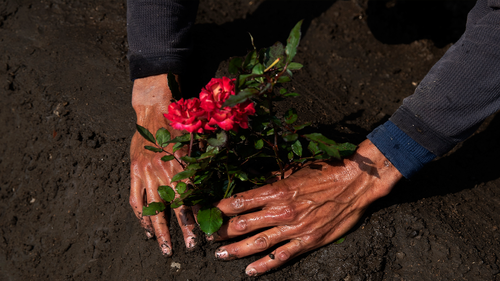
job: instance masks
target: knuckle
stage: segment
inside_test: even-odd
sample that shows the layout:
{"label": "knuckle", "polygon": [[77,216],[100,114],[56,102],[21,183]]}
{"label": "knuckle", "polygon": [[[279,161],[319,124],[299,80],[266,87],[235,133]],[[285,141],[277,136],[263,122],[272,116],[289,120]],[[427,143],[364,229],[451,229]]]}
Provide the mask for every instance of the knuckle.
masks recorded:
{"label": "knuckle", "polygon": [[244,199],[241,197],[239,197],[232,200],[231,204],[230,204],[232,209],[237,211],[238,210],[242,209],[244,206]]}
{"label": "knuckle", "polygon": [[236,218],[234,223],[233,224],[233,228],[238,231],[245,231],[247,228],[247,220],[243,218],[239,217],[240,218]]}
{"label": "knuckle", "polygon": [[274,199],[279,200],[289,199],[289,198],[291,194],[289,186],[285,183],[282,184],[274,186],[270,193],[272,194],[270,194]]}
{"label": "knuckle", "polygon": [[277,256],[280,261],[287,261],[290,257],[290,253],[286,250],[280,250],[279,252],[278,250]]}
{"label": "knuckle", "polygon": [[267,250],[265,249],[269,248],[269,238],[266,236],[261,236],[257,238],[256,238],[254,242],[254,246],[255,245],[257,249],[262,250]]}
{"label": "knuckle", "polygon": [[298,243],[302,243],[305,245],[311,245],[320,241],[321,240],[321,236],[318,234],[309,234],[304,236],[303,236],[299,239],[301,240],[296,242]]}
{"label": "knuckle", "polygon": [[283,219],[283,220],[292,221],[295,219],[296,215],[295,209],[293,207],[289,206],[286,206],[280,210],[279,217]]}

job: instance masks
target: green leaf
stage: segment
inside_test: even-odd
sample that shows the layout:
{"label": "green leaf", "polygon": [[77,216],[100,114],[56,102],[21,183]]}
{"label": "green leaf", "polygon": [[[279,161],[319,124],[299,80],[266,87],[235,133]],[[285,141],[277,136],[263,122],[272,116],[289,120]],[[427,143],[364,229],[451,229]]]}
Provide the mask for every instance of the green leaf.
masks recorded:
{"label": "green leaf", "polygon": [[171,136],[170,132],[166,129],[165,128],[161,128],[157,130],[156,135],[156,139],[157,143],[160,147],[164,147],[168,145],[168,141],[170,141],[171,137]]}
{"label": "green leaf", "polygon": [[261,64],[259,63],[257,64],[253,67],[252,72],[253,74],[260,75],[264,73],[264,66]]}
{"label": "green leaf", "polygon": [[186,134],[179,136],[167,142],[169,143],[190,142],[191,137],[189,133],[186,133]]}
{"label": "green leaf", "polygon": [[184,169],[189,170],[196,170],[194,171],[201,169],[201,165],[197,163],[192,164],[189,165]]}
{"label": "green leaf", "polygon": [[294,153],[291,151],[289,152],[288,153],[288,158],[290,161],[293,160]]}
{"label": "green leaf", "polygon": [[208,152],[208,151],[200,155],[200,158],[199,156],[198,160],[202,160],[207,158],[212,157],[218,154],[216,153],[218,152],[212,151]]}
{"label": "green leaf", "polygon": [[282,136],[285,141],[288,142],[292,142],[297,140],[298,136],[298,134],[292,133],[290,134],[285,134]]}
{"label": "green leaf", "polygon": [[302,68],[303,66],[302,64],[295,62],[291,62],[287,67],[287,69],[292,70],[298,70]]}
{"label": "green leaf", "polygon": [[336,143],[332,140],[331,140],[319,133],[311,133],[313,134],[308,134],[304,135],[306,138],[312,141],[325,143],[327,144],[331,144],[335,145]]}
{"label": "green leaf", "polygon": [[173,97],[175,100],[179,100],[182,98],[182,94],[181,94],[179,85],[176,80],[175,77],[175,75],[171,73],[168,73],[167,75],[168,85]]}
{"label": "green leaf", "polygon": [[172,202],[170,206],[171,206],[172,210],[173,209],[177,208],[183,205],[185,203],[179,198],[176,199]]}
{"label": "green leaf", "polygon": [[339,145],[337,147],[339,151],[341,156],[344,157],[352,155],[356,151],[357,147],[356,145],[349,143],[346,142],[346,143],[337,144]]}
{"label": "green leaf", "polygon": [[317,155],[315,154],[319,153],[319,149],[316,143],[312,141],[310,143],[309,141],[308,147],[309,151],[314,155]]}
{"label": "green leaf", "polygon": [[284,88],[281,88],[279,91],[280,94],[283,95],[288,91]]}
{"label": "green leaf", "polygon": [[307,123],[300,125],[294,125],[293,128],[298,131],[299,130],[300,130],[310,125],[312,123],[308,122]]}
{"label": "green leaf", "polygon": [[183,161],[187,163],[196,163],[197,161],[197,159],[193,157],[187,156],[182,156],[184,157],[179,158]]}
{"label": "green leaf", "polygon": [[338,149],[332,146],[330,146],[320,142],[319,144],[318,142],[318,147],[324,152],[328,154],[330,156],[335,158],[340,159],[340,154]]}
{"label": "green leaf", "polygon": [[229,68],[228,69],[229,73],[234,75],[238,74],[240,68],[241,68],[243,60],[239,57],[236,57],[232,59],[231,60],[229,64]]}
{"label": "green leaf", "polygon": [[266,136],[270,136],[274,134],[275,131],[274,128],[272,128],[268,130],[266,134]]}
{"label": "green leaf", "polygon": [[291,124],[295,123],[298,117],[296,110],[294,108],[290,108],[292,109],[287,110],[284,117],[287,124]]}
{"label": "green leaf", "polygon": [[172,155],[166,155],[162,157],[161,160],[165,162],[170,161],[176,158]]}
{"label": "green leaf", "polygon": [[156,215],[161,212],[164,211],[165,207],[164,203],[160,202],[151,202],[153,203],[149,203],[147,206],[143,206],[142,215],[145,216],[151,216]]}
{"label": "green leaf", "polygon": [[176,190],[179,194],[180,195],[181,195],[186,191],[187,187],[186,183],[182,182],[178,182],[175,188],[176,188]]}
{"label": "green leaf", "polygon": [[255,64],[257,61],[257,54],[256,50],[252,50],[246,57],[245,60],[243,64],[243,68],[248,69],[248,70],[252,69]]}
{"label": "green leaf", "polygon": [[244,102],[249,98],[253,96],[258,93],[258,90],[250,88],[251,89],[248,88],[241,91],[237,94],[236,95],[232,95],[226,100],[222,106],[223,107],[231,107],[243,102]]}
{"label": "green leaf", "polygon": [[192,190],[184,190],[186,191],[181,194],[180,195],[180,200],[183,200],[183,202],[185,198],[189,197],[189,195],[190,195],[195,191],[191,189]]}
{"label": "green leaf", "polygon": [[159,186],[158,191],[159,194],[162,199],[166,202],[171,202],[175,197],[175,193],[173,189],[169,186]]}
{"label": "green leaf", "polygon": [[301,96],[297,93],[293,92],[294,93],[288,93],[283,96],[285,97],[294,97]]}
{"label": "green leaf", "polygon": [[155,147],[151,146],[144,146],[144,148],[154,152],[162,152],[162,149],[160,148]]}
{"label": "green leaf", "polygon": [[140,134],[140,135],[144,137],[145,139],[154,144],[156,144],[156,142],[152,134],[145,128],[137,124],[136,125],[137,130]]}
{"label": "green leaf", "polygon": [[256,49],[254,43],[254,39],[252,35],[250,34],[252,33],[249,33],[250,39],[251,37],[251,42],[254,49]]}
{"label": "green leaf", "polygon": [[246,83],[246,79],[250,77],[252,77],[255,75],[253,74],[242,74],[240,75],[239,75],[237,79],[237,83],[235,83],[239,86],[237,87],[241,87]]}
{"label": "green leaf", "polygon": [[188,178],[192,176],[197,172],[193,170],[186,170],[188,171],[183,171],[179,173],[178,173],[172,178],[171,182],[174,182],[182,180]]}
{"label": "green leaf", "polygon": [[280,42],[276,42],[274,45],[269,48],[269,56],[265,64],[266,67],[269,67],[276,59],[280,58],[282,60],[273,67],[276,67],[280,66],[283,64],[282,59],[285,53],[285,49],[282,43]]}
{"label": "green leaf", "polygon": [[212,173],[213,172],[207,171],[206,172],[200,175],[196,175],[194,179],[194,184],[196,185],[200,184],[207,179],[211,177]]}
{"label": "green leaf", "polygon": [[340,244],[345,241],[346,237],[343,237],[334,242],[334,244]]}
{"label": "green leaf", "polygon": [[257,139],[259,140],[256,140],[254,144],[255,148],[259,150],[263,148],[264,142],[262,139]]}
{"label": "green leaf", "polygon": [[240,171],[236,173],[236,177],[242,181],[247,181],[249,179],[247,174],[245,173],[246,172]]}
{"label": "green leaf", "polygon": [[300,31],[303,20],[300,20],[291,31],[287,40],[287,44],[285,50],[285,51],[287,55],[287,61],[288,63],[292,62],[292,61],[296,54],[298,45],[299,45],[301,35],[301,31]]}
{"label": "green leaf", "polygon": [[282,76],[278,78],[277,83],[285,83],[291,81],[291,78],[287,76]]}
{"label": "green leaf", "polygon": [[293,151],[297,156],[302,157],[302,146],[300,141],[298,139],[296,142],[292,144],[292,147],[291,145]]}
{"label": "green leaf", "polygon": [[175,143],[172,149],[173,150],[172,152],[174,153],[183,147],[185,144],[178,142],[179,143]]}
{"label": "green leaf", "polygon": [[206,207],[199,210],[197,217],[198,222],[200,225],[201,230],[210,236],[214,233],[219,230],[219,229],[222,225],[223,221],[222,216],[222,212],[216,207],[212,207],[206,208]]}
{"label": "green leaf", "polygon": [[228,137],[226,132],[224,131],[220,131],[220,132],[216,134],[216,138],[209,138],[207,141],[211,146],[216,147],[224,147],[227,143]]}

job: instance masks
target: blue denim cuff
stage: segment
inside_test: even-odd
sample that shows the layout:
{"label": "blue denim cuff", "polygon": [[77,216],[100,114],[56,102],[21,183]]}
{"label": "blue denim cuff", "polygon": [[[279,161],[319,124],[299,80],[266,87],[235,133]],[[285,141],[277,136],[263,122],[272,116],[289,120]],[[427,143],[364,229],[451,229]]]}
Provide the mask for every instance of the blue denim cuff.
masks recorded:
{"label": "blue denim cuff", "polygon": [[433,160],[436,156],[423,147],[398,128],[395,124],[388,120],[387,122],[373,130],[367,137],[401,173],[405,178],[409,178],[423,167],[427,163]]}

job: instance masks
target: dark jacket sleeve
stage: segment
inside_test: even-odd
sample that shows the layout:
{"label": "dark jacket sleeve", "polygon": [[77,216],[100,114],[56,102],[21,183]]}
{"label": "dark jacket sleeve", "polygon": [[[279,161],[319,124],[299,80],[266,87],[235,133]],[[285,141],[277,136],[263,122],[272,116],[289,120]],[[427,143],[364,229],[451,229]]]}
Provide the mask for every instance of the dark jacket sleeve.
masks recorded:
{"label": "dark jacket sleeve", "polygon": [[128,56],[130,67],[130,76],[132,80],[139,78],[171,72],[178,74],[182,73],[185,69],[186,61],[192,49],[192,41],[190,37],[190,30],[195,20],[198,5],[198,1],[184,0],[127,0],[127,28],[129,49]]}
{"label": "dark jacket sleeve", "polygon": [[[376,129],[368,137],[391,161],[400,162],[401,169],[393,163],[407,178],[436,156],[441,156],[450,150],[458,143],[464,140],[476,130],[484,119],[500,109],[500,0],[479,0],[469,14],[465,33],[432,68],[416,89],[415,93],[404,100],[402,105],[388,121],[392,124],[387,123]],[[418,160],[413,164],[406,163],[404,157],[412,157]],[[404,137],[415,141],[411,145]],[[420,151],[415,155],[414,151]]]}

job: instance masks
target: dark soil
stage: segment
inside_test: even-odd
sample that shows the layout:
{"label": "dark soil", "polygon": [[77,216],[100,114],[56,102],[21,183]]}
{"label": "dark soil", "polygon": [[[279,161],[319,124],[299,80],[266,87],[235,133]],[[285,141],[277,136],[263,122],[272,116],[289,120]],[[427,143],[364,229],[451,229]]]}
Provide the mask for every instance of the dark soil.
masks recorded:
{"label": "dark soil", "polygon": [[[219,262],[212,257],[219,243],[202,245],[192,253],[185,251],[179,229],[174,222],[170,226],[175,254],[170,259],[162,256],[155,241],[146,239],[128,203],[129,181],[129,143],[134,132],[135,116],[130,103],[131,85],[128,74],[125,1],[83,0],[0,0],[0,280],[245,280],[244,269],[256,256],[230,262]],[[365,0],[312,2],[202,0],[195,29],[196,45],[191,75],[184,91],[195,94],[212,77],[225,74],[229,57],[244,55],[251,46],[247,32],[251,32],[258,46],[265,47],[277,40],[285,41],[289,31],[299,19],[304,18],[303,38],[296,58],[305,65],[291,85],[301,96],[280,107],[294,106],[299,111],[302,121],[311,121],[324,133],[337,140],[359,142],[374,128],[393,113],[450,45],[458,39],[465,27],[466,16],[475,1],[371,1]],[[448,155],[433,162],[412,179],[400,181],[392,194],[377,202],[341,244],[326,246],[297,258],[279,270],[256,279],[266,280],[499,280],[500,230],[500,120],[499,116],[489,118],[477,133]]]}

